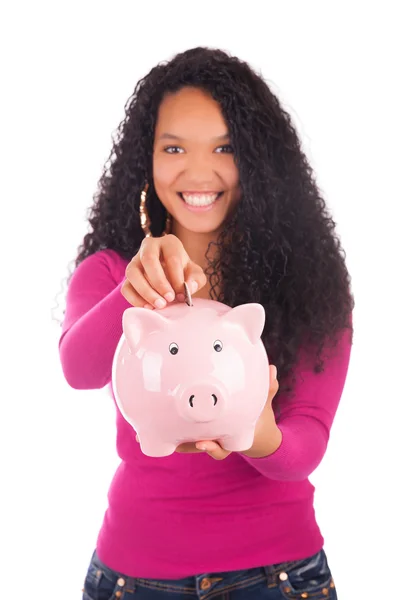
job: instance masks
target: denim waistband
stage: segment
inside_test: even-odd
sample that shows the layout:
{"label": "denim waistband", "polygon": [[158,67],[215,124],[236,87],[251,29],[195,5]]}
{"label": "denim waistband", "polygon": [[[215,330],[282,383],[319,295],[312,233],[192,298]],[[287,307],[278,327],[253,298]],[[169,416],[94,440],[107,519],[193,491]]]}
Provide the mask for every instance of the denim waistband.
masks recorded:
{"label": "denim waistband", "polygon": [[[92,558],[92,565],[96,568],[99,577],[104,577],[115,585],[115,592],[121,592],[116,596],[124,600],[134,600],[133,596],[138,586],[155,590],[172,593],[180,593],[207,600],[211,600],[214,596],[226,594],[237,589],[245,589],[263,582],[269,589],[280,585],[280,576],[286,569],[293,568],[306,560],[290,561],[272,565],[237,571],[213,574],[205,573],[178,580],[160,580],[131,577],[110,568],[102,562],[94,550]],[[314,557],[318,557],[321,553],[317,553]]]}

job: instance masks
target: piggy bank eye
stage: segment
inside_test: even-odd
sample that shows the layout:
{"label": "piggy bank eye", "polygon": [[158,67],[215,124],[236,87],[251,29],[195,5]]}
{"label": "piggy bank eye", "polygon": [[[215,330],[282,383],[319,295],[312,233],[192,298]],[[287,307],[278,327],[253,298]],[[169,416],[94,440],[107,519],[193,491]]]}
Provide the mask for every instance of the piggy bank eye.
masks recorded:
{"label": "piggy bank eye", "polygon": [[222,342],[220,340],[216,340],[213,345],[215,351],[220,353],[223,347]]}
{"label": "piggy bank eye", "polygon": [[169,350],[172,355],[176,355],[178,352],[179,348],[177,344],[175,343],[171,343],[169,347]]}

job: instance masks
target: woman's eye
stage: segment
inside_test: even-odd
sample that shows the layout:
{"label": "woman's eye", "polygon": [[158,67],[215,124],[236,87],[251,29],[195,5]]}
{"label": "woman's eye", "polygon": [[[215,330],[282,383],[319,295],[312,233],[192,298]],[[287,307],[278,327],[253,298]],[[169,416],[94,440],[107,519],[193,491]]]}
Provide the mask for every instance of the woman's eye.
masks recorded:
{"label": "woman's eye", "polygon": [[173,154],[178,153],[182,153],[183,151],[183,149],[179,147],[175,146],[170,146],[168,147],[167,147],[163,150],[167,153]]}
{"label": "woman's eye", "polygon": [[216,152],[219,153],[233,153],[233,147],[230,145],[223,145],[216,149]]}

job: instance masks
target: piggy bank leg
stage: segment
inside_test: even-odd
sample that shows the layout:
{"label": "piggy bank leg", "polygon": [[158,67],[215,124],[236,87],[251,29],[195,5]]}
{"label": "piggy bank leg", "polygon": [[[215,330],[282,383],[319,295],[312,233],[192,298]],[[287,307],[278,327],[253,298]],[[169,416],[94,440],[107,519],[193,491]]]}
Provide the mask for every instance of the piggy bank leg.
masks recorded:
{"label": "piggy bank leg", "polygon": [[239,452],[248,450],[252,447],[254,440],[254,429],[244,431],[239,434],[227,437],[221,440],[220,444],[225,450],[233,452]]}
{"label": "piggy bank leg", "polygon": [[172,455],[175,451],[176,447],[173,443],[164,441],[154,436],[154,432],[152,436],[148,436],[141,434],[138,436],[141,450],[146,456],[153,457],[162,457]]}

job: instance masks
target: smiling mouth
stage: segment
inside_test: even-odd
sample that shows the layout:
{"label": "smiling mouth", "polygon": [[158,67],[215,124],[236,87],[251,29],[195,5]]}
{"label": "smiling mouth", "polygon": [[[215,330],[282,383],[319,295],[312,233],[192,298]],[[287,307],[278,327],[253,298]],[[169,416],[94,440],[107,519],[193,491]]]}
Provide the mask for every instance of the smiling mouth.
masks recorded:
{"label": "smiling mouth", "polygon": [[211,206],[215,202],[222,196],[224,192],[204,193],[186,193],[178,192],[179,197],[187,204],[194,207],[202,207]]}

